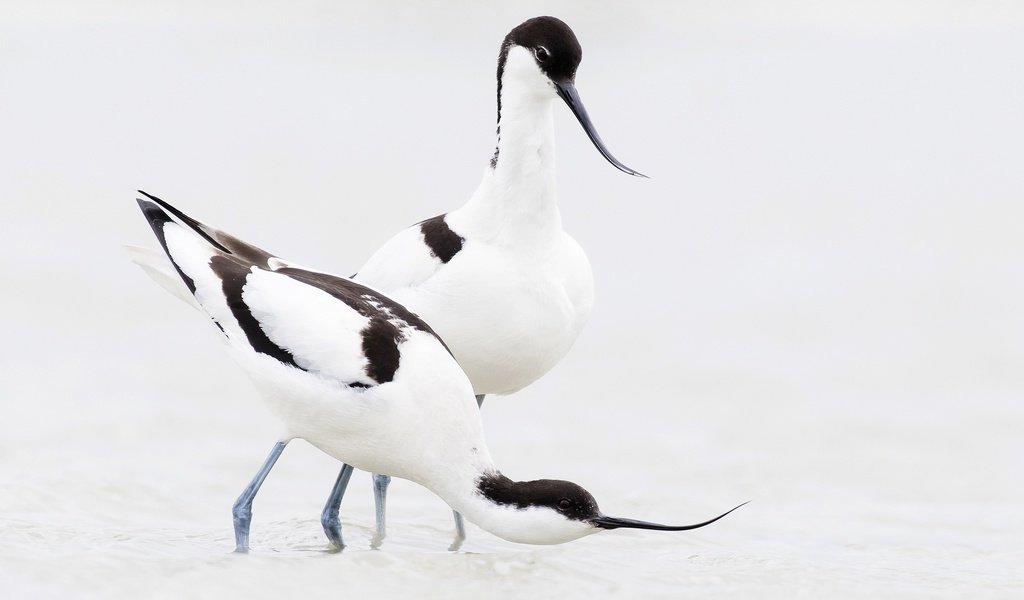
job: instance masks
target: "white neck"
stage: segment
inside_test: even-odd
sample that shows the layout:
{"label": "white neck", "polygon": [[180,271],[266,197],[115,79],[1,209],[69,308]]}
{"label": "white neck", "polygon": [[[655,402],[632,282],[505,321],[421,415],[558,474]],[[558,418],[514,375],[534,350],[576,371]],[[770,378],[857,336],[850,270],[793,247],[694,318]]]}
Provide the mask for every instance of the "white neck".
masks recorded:
{"label": "white neck", "polygon": [[545,200],[554,201],[555,165],[555,152],[553,118],[553,98],[529,93],[520,86],[512,84],[503,86],[500,119],[498,125],[498,136],[494,167],[488,172],[495,184],[512,187],[521,184],[524,177],[548,186],[544,191]]}
{"label": "white neck", "polygon": [[461,209],[458,218],[471,222],[475,228],[494,231],[496,237],[501,235],[500,230],[528,230],[537,235],[547,235],[562,228],[556,201],[553,101],[556,97],[551,85],[537,67],[528,51],[520,47],[513,47],[509,51],[502,78],[496,159],[485,171],[482,181],[470,201]]}
{"label": "white neck", "polygon": [[522,508],[498,503],[481,494],[478,486],[481,476],[498,474],[496,467],[479,468],[471,477],[443,487],[430,488],[456,511],[473,523],[492,534],[513,542],[532,544],[555,544],[567,542],[597,532],[594,527],[579,521],[570,521],[549,509],[536,507]]}
{"label": "white neck", "polygon": [[454,460],[436,464],[438,468],[428,477],[419,477],[422,473],[413,474],[411,479],[433,491],[453,509],[475,524],[488,531],[506,539],[516,534],[514,511],[493,502],[482,495],[478,487],[481,479],[485,475],[498,472],[485,447],[476,451],[471,459],[467,461]]}

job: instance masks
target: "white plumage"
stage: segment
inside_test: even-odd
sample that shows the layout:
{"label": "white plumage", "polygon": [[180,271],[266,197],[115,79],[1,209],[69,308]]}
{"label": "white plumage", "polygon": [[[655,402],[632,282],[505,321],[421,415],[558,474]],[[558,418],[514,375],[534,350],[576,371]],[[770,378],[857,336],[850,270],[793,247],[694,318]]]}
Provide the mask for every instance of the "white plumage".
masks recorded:
{"label": "white plumage", "polygon": [[[513,29],[502,43],[498,72],[498,137],[495,152],[475,193],[464,206],[401,231],[375,252],[353,279],[385,293],[423,317],[452,350],[477,395],[514,393],[544,375],[568,352],[589,317],[593,304],[593,277],[589,261],[579,244],[563,230],[556,196],[553,116],[554,100],[560,96],[568,104],[600,152],[617,168],[633,175],[640,175],[619,162],[607,151],[593,127],[573,84],[582,53],[574,34],[561,20],[538,16]],[[327,359],[316,345],[318,324],[294,316],[264,315],[270,336],[286,336],[289,343],[304,350],[303,355],[317,369],[335,375],[333,360],[343,364],[352,357]],[[174,279],[172,270],[149,255],[135,253],[132,257],[166,288]],[[383,502],[386,479],[377,480],[378,531],[383,536]],[[266,264],[271,267],[288,264],[272,257]]]}
{"label": "white plumage", "polygon": [[332,456],[358,468],[408,479],[427,487],[476,524],[511,541],[540,544],[560,543],[611,528],[628,527],[682,529],[603,516],[591,495],[572,482],[544,480],[515,483],[499,473],[487,449],[471,383],[439,337],[419,317],[381,293],[346,279],[290,266],[270,260],[265,252],[187,217],[163,201],[152,197],[138,202],[178,274],[202,309],[219,327],[235,360],[246,370],[288,432],[235,507],[237,548],[247,549],[252,500],[288,440],[299,436]]}

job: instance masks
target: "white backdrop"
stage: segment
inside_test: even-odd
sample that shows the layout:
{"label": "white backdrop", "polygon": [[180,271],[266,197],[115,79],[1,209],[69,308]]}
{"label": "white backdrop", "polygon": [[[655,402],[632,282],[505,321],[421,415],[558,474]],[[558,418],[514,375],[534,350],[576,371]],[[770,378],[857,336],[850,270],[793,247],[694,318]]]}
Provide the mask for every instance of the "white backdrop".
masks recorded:
{"label": "white backdrop", "polygon": [[[6,2],[0,5],[0,272],[3,276],[0,399],[0,585],[39,595],[217,595],[375,591],[457,597],[486,593],[786,596],[1007,594],[1021,586],[1024,396],[1024,8],[1015,2],[656,2],[380,3]],[[609,514],[692,523],[749,498],[755,502],[714,526],[690,534],[610,533],[558,548],[515,547],[473,528],[463,554],[447,554],[448,512],[411,483],[392,488],[391,536],[379,552],[368,551],[372,514],[367,477],[355,478],[342,511],[350,550],[326,556],[317,518],[337,465],[300,443],[289,449],[258,501],[251,556],[231,556],[229,506],[273,443],[272,423],[204,320],[150,283],[123,255],[120,244],[153,244],[133,200],[138,187],[294,261],[348,274],[399,228],[458,206],[471,194],[494,146],[494,62],[507,29],[538,13],[559,16],[575,29],[585,52],[576,82],[598,129],[616,156],[652,179],[629,178],[603,161],[566,109],[556,110],[560,204],[566,227],[589,252],[597,280],[596,314],[568,358],[540,382],[513,397],[488,400],[483,413],[493,454],[509,476],[573,478],[592,490]]]}

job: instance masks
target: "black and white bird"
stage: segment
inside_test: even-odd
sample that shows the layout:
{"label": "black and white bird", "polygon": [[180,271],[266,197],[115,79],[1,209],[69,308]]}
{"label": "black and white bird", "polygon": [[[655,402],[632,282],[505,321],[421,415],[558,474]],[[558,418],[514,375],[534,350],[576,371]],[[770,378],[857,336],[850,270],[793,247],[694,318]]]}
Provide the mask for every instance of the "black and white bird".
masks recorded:
{"label": "black and white bird", "polygon": [[488,451],[472,384],[443,341],[424,320],[388,296],[352,280],[292,266],[239,239],[194,220],[163,201],[148,195],[138,203],[174,268],[196,302],[221,331],[231,354],[249,375],[287,431],[235,505],[234,518],[237,550],[247,550],[253,497],[290,439],[301,437],[324,452],[359,469],[409,479],[429,489],[472,522],[501,538],[520,543],[553,544],[570,541],[605,529],[634,528],[678,531],[703,527],[728,514],[694,525],[674,526],[604,516],[590,493],[572,482],[552,480],[513,481],[499,472]]}
{"label": "black and white bird", "polygon": [[[565,101],[601,154],[617,168],[631,175],[641,175],[616,160],[601,141],[573,84],[583,53],[574,33],[564,22],[552,17],[536,17],[510,30],[501,44],[497,69],[498,130],[496,147],[475,193],[463,207],[406,228],[383,245],[354,276],[355,280],[383,292],[423,317],[444,339],[472,383],[479,404],[487,394],[512,394],[543,376],[568,352],[590,315],[593,302],[593,276],[587,256],[577,242],[563,230],[556,197],[553,113],[556,97]],[[168,288],[187,298],[162,254],[134,248],[134,260]],[[332,540],[343,486],[352,472],[348,464],[342,469],[323,515],[324,529]],[[389,479],[380,473],[374,477],[378,537],[385,535],[385,495]],[[461,521],[456,513],[457,540],[464,537]]]}

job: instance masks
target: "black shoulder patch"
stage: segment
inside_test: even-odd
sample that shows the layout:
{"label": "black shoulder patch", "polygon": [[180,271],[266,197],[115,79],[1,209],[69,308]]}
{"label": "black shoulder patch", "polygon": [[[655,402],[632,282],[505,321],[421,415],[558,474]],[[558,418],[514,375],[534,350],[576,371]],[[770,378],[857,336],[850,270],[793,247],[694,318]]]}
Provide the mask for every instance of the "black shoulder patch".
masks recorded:
{"label": "black shoulder patch", "polygon": [[397,326],[385,319],[378,316],[372,318],[367,326],[361,333],[363,337],[362,348],[368,362],[366,372],[368,376],[379,383],[383,383],[392,381],[400,363],[400,352],[397,345],[404,340],[401,332]]}
{"label": "black shoulder patch", "polygon": [[242,291],[251,267],[225,256],[217,255],[211,258],[210,265],[215,274],[221,279],[223,291],[230,310],[245,334],[251,347],[256,351],[267,355],[285,364],[298,368],[291,353],[272,342],[261,327],[258,321],[252,314],[249,308],[242,299]]}
{"label": "black shoulder patch", "polygon": [[398,344],[404,340],[400,327],[392,321],[397,321],[404,325],[433,335],[451,353],[445,344],[426,322],[400,304],[362,285],[347,279],[327,274],[308,271],[293,267],[285,267],[275,271],[328,293],[371,320],[362,331],[363,341],[362,349],[368,361],[366,374],[380,384],[392,381],[399,365],[400,355]]}
{"label": "black shoulder patch", "polygon": [[461,250],[465,240],[451,229],[445,221],[445,215],[440,215],[421,222],[419,225],[426,244],[430,250],[432,255],[439,259],[443,263],[447,263]]}

